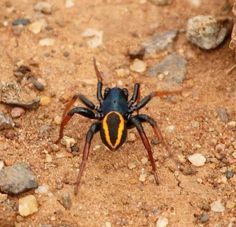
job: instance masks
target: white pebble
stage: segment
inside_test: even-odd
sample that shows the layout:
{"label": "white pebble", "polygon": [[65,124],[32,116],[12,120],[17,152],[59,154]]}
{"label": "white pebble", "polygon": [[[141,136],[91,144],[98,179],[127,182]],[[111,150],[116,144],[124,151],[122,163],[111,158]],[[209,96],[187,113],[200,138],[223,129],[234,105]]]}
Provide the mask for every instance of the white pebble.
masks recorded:
{"label": "white pebble", "polygon": [[87,43],[87,45],[91,48],[96,48],[103,45],[103,31],[99,31],[95,29],[91,28],[89,28],[85,30],[82,34],[83,37],[88,38]]}
{"label": "white pebble", "polygon": [[146,63],[144,61],[137,59],[135,59],[133,63],[130,67],[131,70],[135,72],[141,73],[145,71],[147,66],[146,67]]}
{"label": "white pebble", "polygon": [[159,217],[156,223],[156,227],[164,227],[168,226],[168,219],[166,217],[160,216],[162,217]]}
{"label": "white pebble", "polygon": [[104,227],[112,227],[112,224],[109,222],[105,222]]}
{"label": "white pebble", "polygon": [[42,46],[50,46],[54,45],[55,41],[54,39],[50,38],[45,38],[40,40],[39,41],[39,45]]}
{"label": "white pebble", "polygon": [[74,1],[72,0],[66,0],[65,5],[66,8],[72,8],[74,5]]}
{"label": "white pebble", "polygon": [[52,5],[50,3],[46,2],[39,2],[35,4],[34,9],[36,11],[41,12],[45,14],[51,14],[52,12]]}
{"label": "white pebble", "polygon": [[64,136],[61,141],[61,144],[66,146],[67,149],[70,150],[70,148],[76,144],[76,142],[74,138],[69,138],[71,137]]}
{"label": "white pebble", "polygon": [[47,25],[47,23],[45,19],[41,19],[41,20],[36,21],[32,23],[28,26],[28,28],[33,34],[37,34],[41,32]]}
{"label": "white pebble", "polygon": [[38,206],[37,201],[35,197],[36,196],[30,195],[24,197],[19,199],[19,205],[18,210],[20,215],[23,216],[27,216],[32,214],[38,211]]}
{"label": "white pebble", "polygon": [[175,130],[176,126],[174,125],[170,125],[166,127],[165,130],[166,133],[173,133]]}
{"label": "white pebble", "polygon": [[189,2],[193,5],[191,6],[198,7],[201,5],[201,0],[189,0]]}
{"label": "white pebble", "polygon": [[204,165],[206,161],[206,159],[203,155],[199,153],[195,153],[195,154],[189,156],[188,159],[193,165],[199,167]]}
{"label": "white pebble", "polygon": [[214,212],[224,212],[225,211],[225,207],[224,206],[221,202],[220,200],[215,200],[217,201],[212,202],[210,206],[211,206],[211,210]]}
{"label": "white pebble", "polygon": [[129,163],[128,164],[128,168],[130,169],[134,169],[136,166],[137,165],[133,162]]}
{"label": "white pebble", "polygon": [[147,174],[143,171],[145,170],[143,168],[142,171],[139,177],[139,181],[144,182],[146,181]]}
{"label": "white pebble", "polygon": [[40,194],[44,194],[48,192],[49,188],[49,186],[47,185],[42,185],[38,187],[35,191],[35,193]]}
{"label": "white pebble", "polygon": [[229,123],[227,124],[230,129],[236,129],[236,121],[229,121],[231,122],[227,122]]}

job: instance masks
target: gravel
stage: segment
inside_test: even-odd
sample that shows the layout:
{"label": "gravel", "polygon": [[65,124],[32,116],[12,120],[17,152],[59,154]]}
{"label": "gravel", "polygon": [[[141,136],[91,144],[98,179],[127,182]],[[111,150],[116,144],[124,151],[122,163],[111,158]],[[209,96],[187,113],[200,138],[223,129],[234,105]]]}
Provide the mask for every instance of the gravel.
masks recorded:
{"label": "gravel", "polygon": [[38,183],[37,182],[36,177],[27,164],[16,164],[11,166],[5,167],[0,171],[0,191],[4,193],[17,195],[18,194],[38,187]]}
{"label": "gravel", "polygon": [[203,155],[199,153],[195,153],[195,154],[188,156],[188,160],[195,166],[199,167],[204,165],[206,161],[206,159]]}
{"label": "gravel", "polygon": [[131,72],[132,71],[136,72],[141,73],[145,71],[147,66],[146,67],[146,63],[144,61],[137,59],[133,60],[135,61],[130,65]]}
{"label": "gravel", "polygon": [[166,217],[160,216],[162,217],[159,217],[156,223],[156,227],[164,227],[168,226],[169,221],[168,220]]}
{"label": "gravel", "polygon": [[18,210],[20,215],[25,217],[30,215],[38,211],[38,204],[36,199],[35,196],[31,195],[29,195],[19,199],[19,206]]}
{"label": "gravel", "polygon": [[30,20],[26,18],[20,18],[15,20],[12,22],[13,27],[14,26],[22,25],[25,26],[29,24],[30,24]]}
{"label": "gravel", "polygon": [[150,2],[156,5],[160,6],[164,6],[172,3],[172,0],[149,0]]}
{"label": "gravel", "polygon": [[226,173],[226,178],[229,179],[233,177],[234,176],[234,172],[231,170],[227,170]]}
{"label": "gravel", "polygon": [[205,212],[203,212],[199,217],[199,219],[201,223],[204,223],[208,222],[209,218],[208,214]]}
{"label": "gravel", "polygon": [[72,202],[70,194],[66,192],[65,194],[64,192],[58,200],[62,205],[65,209],[69,210],[72,206]]}
{"label": "gravel", "polygon": [[46,2],[42,2],[44,1],[40,2],[39,2],[34,5],[34,10],[38,12],[40,12],[44,14],[51,14],[52,12],[52,5],[50,3]]}
{"label": "gravel", "polygon": [[44,38],[39,40],[39,45],[42,46],[47,46],[45,47],[49,46],[53,46],[55,44],[55,40],[51,38]]}
{"label": "gravel", "polygon": [[222,122],[227,123],[229,120],[229,116],[226,109],[223,107],[218,107],[216,110],[217,114],[219,118]]}
{"label": "gravel", "polygon": [[173,85],[173,84],[178,85],[182,84],[184,79],[185,79],[186,73],[186,66],[187,62],[185,58],[175,53],[172,54],[168,56],[158,64],[151,67],[148,71],[148,75],[151,76],[157,76],[160,74],[164,74],[164,81],[165,81]]}
{"label": "gravel", "polygon": [[15,125],[11,117],[8,116],[1,112],[0,113],[0,130],[13,128]]}
{"label": "gravel", "polygon": [[213,16],[209,15],[198,15],[200,16],[196,16],[189,19],[187,25],[187,39],[192,43],[203,49],[209,50],[218,47],[225,39],[230,32],[232,28],[232,21],[229,19],[219,19]]}
{"label": "gravel", "polygon": [[11,110],[11,114],[12,118],[18,118],[22,116],[25,112],[25,110],[23,108],[19,107],[15,107]]}
{"label": "gravel", "polygon": [[211,206],[211,211],[220,213],[225,211],[225,207],[224,206],[220,200],[215,200],[217,201],[212,202],[210,206]]}

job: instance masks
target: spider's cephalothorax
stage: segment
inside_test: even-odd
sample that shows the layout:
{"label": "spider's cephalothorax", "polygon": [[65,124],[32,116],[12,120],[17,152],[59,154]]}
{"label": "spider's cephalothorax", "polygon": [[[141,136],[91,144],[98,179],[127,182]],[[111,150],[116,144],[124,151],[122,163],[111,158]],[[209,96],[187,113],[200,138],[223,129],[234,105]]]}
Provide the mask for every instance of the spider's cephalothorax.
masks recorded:
{"label": "spider's cephalothorax", "polygon": [[[94,67],[98,79],[97,90],[97,98],[99,102],[99,106],[96,106],[84,96],[80,94],[74,96],[66,106],[63,116],[63,118],[60,129],[60,134],[57,142],[59,142],[63,136],[64,127],[75,113],[91,119],[95,119],[96,120],[90,127],[87,133],[83,152],[83,156],[79,171],[75,192],[77,194],[83,172],[89,155],[90,145],[93,137],[96,132],[100,131],[101,138],[103,142],[109,149],[114,150],[118,149],[125,141],[127,136],[127,129],[135,127],[137,130],[147,151],[156,183],[158,184],[158,177],[156,173],[156,167],[150,144],[147,138],[142,125],[143,122],[147,122],[152,126],[153,130],[159,141],[163,143],[168,151],[167,145],[164,141],[161,132],[153,119],[147,115],[143,114],[138,114],[138,111],[148,103],[154,96],[160,96],[158,97],[180,92],[157,91],[153,92],[146,96],[140,101],[139,98],[139,90],[140,86],[137,82],[134,86],[134,91],[131,97],[129,98],[128,90],[125,88],[122,89],[117,87],[111,88],[105,88],[103,95],[102,92],[102,74],[98,69],[94,58]],[[86,107],[72,107],[78,97]],[[133,115],[135,111],[137,114]]]}

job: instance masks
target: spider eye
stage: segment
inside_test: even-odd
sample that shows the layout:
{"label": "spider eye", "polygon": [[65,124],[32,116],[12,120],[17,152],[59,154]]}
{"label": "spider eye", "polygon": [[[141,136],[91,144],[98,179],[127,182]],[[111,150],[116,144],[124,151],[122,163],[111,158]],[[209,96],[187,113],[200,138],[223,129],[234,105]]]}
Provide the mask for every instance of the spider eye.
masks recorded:
{"label": "spider eye", "polygon": [[110,90],[110,88],[105,88],[104,93],[104,97],[106,97]]}
{"label": "spider eye", "polygon": [[128,98],[128,90],[125,88],[122,89],[124,94],[127,100]]}

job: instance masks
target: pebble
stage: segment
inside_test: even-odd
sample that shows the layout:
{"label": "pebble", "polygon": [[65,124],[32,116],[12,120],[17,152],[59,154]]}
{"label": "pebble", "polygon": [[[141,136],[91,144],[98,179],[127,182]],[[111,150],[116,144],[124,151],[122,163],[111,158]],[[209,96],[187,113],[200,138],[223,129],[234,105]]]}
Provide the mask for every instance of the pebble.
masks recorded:
{"label": "pebble", "polygon": [[136,164],[133,162],[129,163],[128,164],[128,168],[131,170],[135,168],[136,168]]}
{"label": "pebble", "polygon": [[95,29],[91,28],[87,28],[81,35],[86,38],[88,38],[87,43],[87,45],[91,48],[96,48],[103,45],[103,31],[99,31]]}
{"label": "pebble", "polygon": [[141,182],[145,182],[147,177],[147,175],[144,170],[143,168],[142,171],[139,177],[139,181]]}
{"label": "pebble", "polygon": [[156,223],[156,227],[164,227],[168,226],[169,221],[168,220],[166,217],[160,216],[162,217],[159,217]]}
{"label": "pebble", "polygon": [[7,200],[8,196],[9,195],[5,194],[0,193],[0,203],[1,203]]}
{"label": "pebble", "polygon": [[29,24],[30,24],[30,20],[26,18],[20,18],[15,20],[12,22],[13,27],[14,26],[22,25],[25,26]]}
{"label": "pebble", "polygon": [[229,120],[229,116],[226,109],[223,107],[218,107],[216,110],[217,114],[219,118],[222,122],[227,123]]}
{"label": "pebble", "polygon": [[65,7],[68,8],[72,8],[74,5],[74,1],[72,0],[66,0],[65,3]]}
{"label": "pebble", "polygon": [[11,110],[11,114],[12,118],[18,118],[22,116],[25,112],[25,110],[23,108],[19,107],[15,107]]}
{"label": "pebble", "polygon": [[233,177],[234,176],[234,172],[231,170],[227,170],[226,173],[226,178],[229,179]]}
{"label": "pebble", "polygon": [[229,209],[233,209],[235,206],[235,202],[233,201],[227,201],[226,204],[226,208]]}
{"label": "pebble", "polygon": [[40,194],[44,194],[48,193],[49,190],[49,186],[45,184],[46,185],[40,185],[35,191],[35,193]]}
{"label": "pebble", "polygon": [[191,6],[198,7],[202,4],[202,0],[187,0],[193,5]]}
{"label": "pebble", "polygon": [[51,38],[44,38],[39,40],[39,45],[42,46],[53,46],[55,44],[55,40]]}
{"label": "pebble", "polygon": [[59,116],[55,116],[54,118],[54,122],[56,125],[60,125],[62,120],[63,119]]}
{"label": "pebble", "polygon": [[34,5],[34,10],[45,14],[51,14],[52,12],[52,5],[50,3],[46,2],[42,2],[44,1],[40,2],[39,2]]}
{"label": "pebble", "polygon": [[195,154],[188,156],[188,160],[195,166],[199,167],[204,165],[206,161],[206,159],[203,155],[199,153],[195,153]]}
{"label": "pebble", "polygon": [[63,193],[63,194],[59,199],[59,201],[65,209],[69,210],[72,206],[72,201],[69,193],[65,192],[67,193]]}
{"label": "pebble", "polygon": [[19,206],[18,210],[20,215],[25,217],[37,212],[38,210],[38,204],[36,199],[35,196],[31,195],[29,195],[19,199]]}
{"label": "pebble", "polygon": [[105,222],[104,227],[112,227],[112,224],[109,222]]}
{"label": "pebble", "polygon": [[12,119],[13,118],[11,118],[3,113],[1,111],[0,114],[0,130],[13,128],[15,125]]}
{"label": "pebble", "polygon": [[172,0],[149,0],[150,2],[154,4],[159,6],[163,6],[166,5],[171,4]]}
{"label": "pebble", "polygon": [[50,101],[51,103],[51,98],[47,96],[42,96],[40,99],[40,105],[45,106],[49,105]]}
{"label": "pebble", "polygon": [[225,144],[219,143],[221,144],[217,144],[215,148],[217,152],[223,152],[225,150],[226,146]]}
{"label": "pebble", "polygon": [[116,69],[116,72],[119,77],[125,77],[129,76],[130,72],[130,70],[128,69],[122,68],[118,68],[120,69]]}
{"label": "pebble", "polygon": [[148,159],[147,157],[143,157],[141,160],[141,162],[144,166],[146,163],[147,165]]}
{"label": "pebble", "polygon": [[44,29],[46,28],[47,24],[46,20],[45,19],[41,19],[41,20],[36,21],[32,23],[28,26],[29,32],[30,30],[33,34],[37,34],[39,33]]}
{"label": "pebble", "polygon": [[190,18],[187,23],[187,39],[192,43],[203,49],[204,49],[208,50],[213,49],[220,45],[225,39],[231,30],[232,24],[231,26],[232,22],[228,19],[222,20],[216,18],[216,17],[208,15],[201,15]]}
{"label": "pebble", "polygon": [[5,166],[4,161],[0,160],[0,172],[2,170],[4,166]]}
{"label": "pebble", "polygon": [[76,143],[75,139],[70,137],[64,136],[61,141],[61,144],[66,146],[67,150],[71,151],[69,150],[71,150],[71,146],[72,148]]}
{"label": "pebble", "polygon": [[51,163],[52,161],[52,156],[50,154],[46,154],[46,161],[47,163]]}
{"label": "pebble", "polygon": [[213,202],[209,205],[211,206],[211,211],[216,212],[224,212],[225,211],[225,207],[224,206],[220,200],[218,200]]}
{"label": "pebble", "polygon": [[233,158],[235,158],[236,160],[236,151],[232,153]]}
{"label": "pebble", "polygon": [[154,34],[156,35],[152,36],[150,40],[143,43],[143,46],[145,50],[145,54],[149,54],[158,53],[169,48],[172,48],[173,44],[174,41],[178,33],[178,31],[176,30],[169,30],[171,31],[166,31],[162,33]]}
{"label": "pebble", "polygon": [[235,130],[236,130],[236,121],[229,121],[231,122],[227,122],[229,123],[227,124],[230,129]]}
{"label": "pebble", "polygon": [[209,218],[208,214],[205,212],[203,212],[199,217],[199,219],[201,223],[204,223],[208,222]]}
{"label": "pebble", "polygon": [[137,59],[136,58],[132,64],[131,66],[130,64],[130,69],[134,72],[142,73],[143,72],[146,70],[146,66],[147,67],[145,62],[141,60]]}
{"label": "pebble", "polygon": [[176,127],[175,125],[169,125],[165,128],[165,132],[168,133],[173,133],[175,131]]}
{"label": "pebble", "polygon": [[20,164],[16,164],[11,166],[5,167],[0,171],[0,191],[6,193],[11,194],[15,194],[15,195],[38,187],[38,183],[37,182],[36,177],[28,165],[22,163]]}
{"label": "pebble", "polygon": [[185,58],[175,53],[172,54],[168,56],[158,64],[151,67],[148,71],[148,75],[151,76],[157,76],[160,74],[164,74],[165,76],[163,80],[171,84],[171,85],[174,84],[178,85],[182,84],[184,79],[185,79],[186,73],[186,68],[187,62]]}

